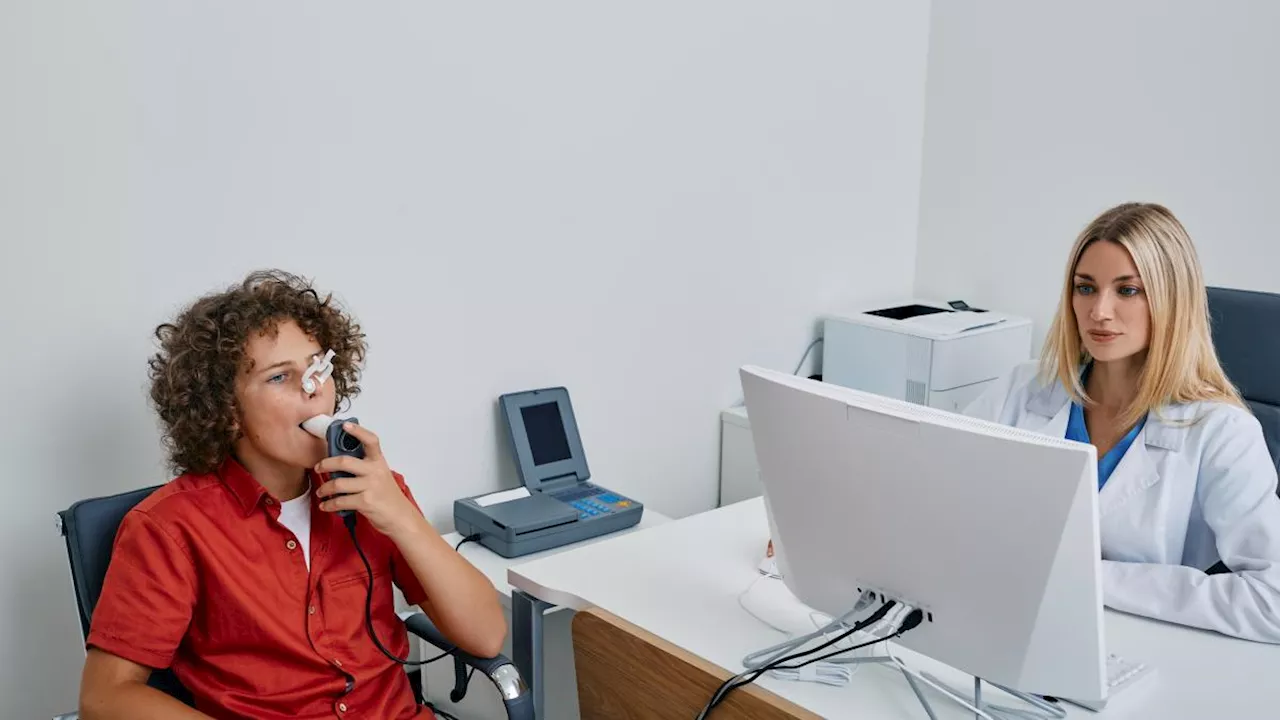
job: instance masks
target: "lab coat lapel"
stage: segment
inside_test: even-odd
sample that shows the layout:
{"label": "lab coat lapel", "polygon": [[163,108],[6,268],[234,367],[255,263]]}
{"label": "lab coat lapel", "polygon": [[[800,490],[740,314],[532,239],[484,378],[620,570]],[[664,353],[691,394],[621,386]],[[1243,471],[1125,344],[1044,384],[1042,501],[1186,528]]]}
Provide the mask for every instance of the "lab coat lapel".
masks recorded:
{"label": "lab coat lapel", "polygon": [[[1099,493],[1099,516],[1104,517],[1141,492],[1155,485],[1160,479],[1157,462],[1153,454],[1163,452],[1161,448],[1150,448],[1147,443],[1148,427],[1144,427],[1116,466],[1106,484]],[[1149,418],[1148,425],[1153,421]]]}
{"label": "lab coat lapel", "polygon": [[1171,405],[1162,407],[1156,412],[1149,413],[1145,425],[1117,466],[1099,495],[1099,515],[1104,517],[1136,496],[1149,490],[1158,484],[1162,478],[1160,471],[1161,464],[1167,453],[1180,451],[1187,429],[1184,423],[1192,417],[1194,406]]}
{"label": "lab coat lapel", "polygon": [[1061,438],[1065,436],[1070,412],[1070,401],[1065,389],[1058,382],[1051,385],[1038,388],[1029,395],[1025,407],[1024,421],[1020,426],[1054,437]]}
{"label": "lab coat lapel", "polygon": [[[1194,405],[1171,405],[1149,414],[1147,422],[1116,468],[1099,494],[1099,515],[1105,516],[1139,493],[1156,485],[1160,479],[1159,469],[1164,453],[1179,450],[1186,430],[1184,423],[1194,415]],[[1059,382],[1036,389],[1029,394],[1025,406],[1024,427],[1054,437],[1065,437],[1070,411],[1070,398]]]}

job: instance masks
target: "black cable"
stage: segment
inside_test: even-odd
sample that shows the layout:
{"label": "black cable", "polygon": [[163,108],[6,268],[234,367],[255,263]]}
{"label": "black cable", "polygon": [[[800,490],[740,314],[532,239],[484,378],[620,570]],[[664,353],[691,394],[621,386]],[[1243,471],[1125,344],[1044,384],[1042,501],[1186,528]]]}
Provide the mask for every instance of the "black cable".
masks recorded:
{"label": "black cable", "polygon": [[794,375],[798,375],[809,355],[816,346],[824,342],[824,338],[820,337],[811,342],[807,347],[801,359],[792,374]]}
{"label": "black cable", "polygon": [[[849,635],[880,621],[894,605],[894,601],[888,601],[866,618],[855,623],[849,631],[810,650],[779,658],[761,670],[768,668],[773,664],[783,662],[822,650],[842,640]],[[697,720],[702,720],[708,716],[713,708],[717,706],[731,690],[739,685],[734,685],[747,675],[752,675],[750,682],[760,675],[751,670],[747,670],[725,680],[717,689],[697,717]]]}
{"label": "black cable", "polygon": [[399,664],[407,666],[418,666],[428,664],[442,659],[457,650],[456,646],[450,648],[438,655],[426,660],[413,661],[399,658],[386,649],[377,636],[372,623],[371,605],[374,588],[374,580],[371,566],[357,538],[356,529],[356,516],[354,514],[343,518],[357,552],[366,569],[368,578],[368,586],[366,599],[365,616],[367,630],[377,648],[388,658]]}
{"label": "black cable", "polygon": [[855,624],[848,630],[836,637],[811,649],[801,651],[776,659],[753,671],[745,671],[724,681],[698,716],[698,720],[708,717],[712,709],[722,702],[733,690],[751,683],[768,671],[774,669],[796,669],[823,659],[879,643],[898,636],[919,625],[923,620],[923,613],[917,609],[911,611],[894,634],[883,638],[877,638],[853,647],[842,648],[793,666],[783,665],[783,663],[812,655],[880,621],[897,602],[891,600],[886,602],[871,615]]}
{"label": "black cable", "polygon": [[470,681],[475,671],[475,666],[471,666],[460,687],[456,687],[450,691],[450,700],[456,704],[460,702],[465,696],[469,688]]}
{"label": "black cable", "polygon": [[479,534],[472,534],[474,535],[467,536],[461,539],[455,546],[455,551],[457,551],[464,545],[470,542],[475,542],[483,537]]}
{"label": "black cable", "polygon": [[795,665],[778,665],[771,667],[765,666],[769,669],[798,669],[805,666],[840,654],[897,638],[920,624],[923,619],[923,612],[917,608],[909,613],[895,632],[885,637],[877,638],[850,648],[839,649],[814,658],[809,659],[802,663]]}

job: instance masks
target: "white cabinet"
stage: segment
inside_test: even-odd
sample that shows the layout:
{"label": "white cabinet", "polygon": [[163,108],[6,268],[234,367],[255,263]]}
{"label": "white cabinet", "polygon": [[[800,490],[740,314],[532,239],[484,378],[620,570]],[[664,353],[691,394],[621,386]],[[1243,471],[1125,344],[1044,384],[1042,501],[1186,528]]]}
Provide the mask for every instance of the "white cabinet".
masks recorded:
{"label": "white cabinet", "polygon": [[738,406],[721,411],[720,484],[720,506],[759,496],[762,492],[750,426],[745,406]]}

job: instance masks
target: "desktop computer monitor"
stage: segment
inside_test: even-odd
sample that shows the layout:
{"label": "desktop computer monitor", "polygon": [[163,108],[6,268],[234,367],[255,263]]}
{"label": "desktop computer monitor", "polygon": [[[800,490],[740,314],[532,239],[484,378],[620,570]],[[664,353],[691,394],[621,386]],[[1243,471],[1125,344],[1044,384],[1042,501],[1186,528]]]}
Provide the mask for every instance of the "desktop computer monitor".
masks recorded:
{"label": "desktop computer monitor", "polygon": [[865,590],[922,609],[926,620],[894,642],[979,678],[1029,693],[1097,701],[1106,696],[1095,449],[1089,446],[842,387],[749,366],[740,371],[779,569],[787,586],[803,603],[834,617],[846,614]]}

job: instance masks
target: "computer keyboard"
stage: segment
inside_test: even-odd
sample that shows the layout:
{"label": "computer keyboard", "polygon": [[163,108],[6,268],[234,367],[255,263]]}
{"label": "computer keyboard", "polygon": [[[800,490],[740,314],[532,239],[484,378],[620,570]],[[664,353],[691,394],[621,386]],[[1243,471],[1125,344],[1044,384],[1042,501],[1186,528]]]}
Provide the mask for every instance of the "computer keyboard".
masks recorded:
{"label": "computer keyboard", "polygon": [[1107,657],[1106,668],[1106,678],[1108,689],[1108,697],[1100,701],[1083,701],[1068,699],[1072,703],[1091,710],[1100,711],[1113,699],[1119,694],[1154,674],[1154,667],[1138,661],[1128,660],[1111,652]]}

